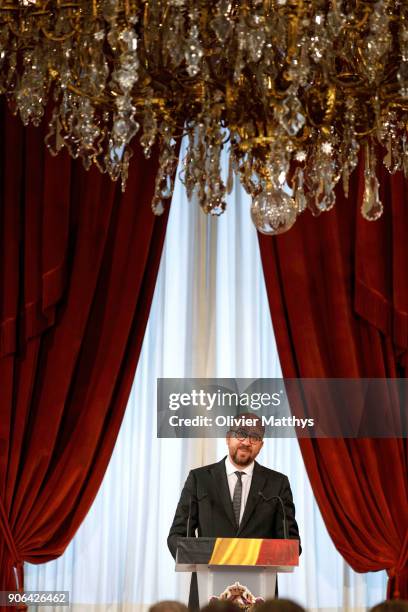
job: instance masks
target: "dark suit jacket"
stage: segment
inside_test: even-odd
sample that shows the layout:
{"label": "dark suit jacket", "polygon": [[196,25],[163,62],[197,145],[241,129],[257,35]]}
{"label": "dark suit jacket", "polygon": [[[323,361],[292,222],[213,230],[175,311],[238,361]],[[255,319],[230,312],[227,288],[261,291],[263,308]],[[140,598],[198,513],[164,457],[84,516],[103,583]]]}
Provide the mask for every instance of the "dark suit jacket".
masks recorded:
{"label": "dark suit jacket", "polygon": [[[283,474],[265,467],[255,462],[250,489],[243,516],[239,529],[236,525],[227,478],[224,457],[222,461],[190,471],[182,492],[168,538],[168,547],[175,558],[178,538],[197,533],[198,537],[283,538],[283,522],[282,511],[278,500],[270,499],[279,495],[283,500],[286,510],[289,538],[300,539],[295,516],[295,510],[288,478]],[[190,507],[191,511],[189,534],[187,534],[187,523]]]}

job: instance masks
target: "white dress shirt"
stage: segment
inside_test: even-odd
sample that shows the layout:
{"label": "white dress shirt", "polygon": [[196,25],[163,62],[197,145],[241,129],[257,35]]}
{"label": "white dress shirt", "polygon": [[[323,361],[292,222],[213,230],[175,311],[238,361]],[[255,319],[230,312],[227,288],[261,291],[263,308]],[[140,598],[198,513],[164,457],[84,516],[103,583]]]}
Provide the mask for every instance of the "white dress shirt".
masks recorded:
{"label": "white dress shirt", "polygon": [[238,478],[235,473],[237,471],[245,472],[242,478],[242,493],[240,515],[240,523],[242,519],[250,488],[254,466],[254,462],[247,466],[242,466],[241,468],[237,468],[231,461],[229,455],[228,455],[225,460],[226,471],[231,499],[232,502],[235,486],[237,482]]}

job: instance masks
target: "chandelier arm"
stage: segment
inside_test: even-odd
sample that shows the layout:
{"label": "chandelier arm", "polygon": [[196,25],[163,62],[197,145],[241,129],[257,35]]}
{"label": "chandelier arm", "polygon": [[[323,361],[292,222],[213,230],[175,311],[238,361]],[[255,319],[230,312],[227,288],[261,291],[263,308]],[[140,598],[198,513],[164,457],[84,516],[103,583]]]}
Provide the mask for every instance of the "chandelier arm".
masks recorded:
{"label": "chandelier arm", "polygon": [[70,39],[71,38],[75,35],[76,31],[74,28],[69,32],[66,34],[59,36],[54,35],[43,28],[41,28],[41,32],[47,40],[50,40],[56,42],[63,42]]}

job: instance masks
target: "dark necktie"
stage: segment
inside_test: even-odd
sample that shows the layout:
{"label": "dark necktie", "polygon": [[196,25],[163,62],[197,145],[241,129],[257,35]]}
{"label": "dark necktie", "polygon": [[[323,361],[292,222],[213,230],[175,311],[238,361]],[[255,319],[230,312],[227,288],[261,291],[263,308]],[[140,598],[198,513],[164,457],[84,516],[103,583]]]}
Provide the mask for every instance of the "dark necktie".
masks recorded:
{"label": "dark necktie", "polygon": [[236,471],[235,473],[237,477],[237,481],[234,489],[232,502],[233,504],[233,509],[237,525],[239,528],[242,496],[242,476],[246,472]]}

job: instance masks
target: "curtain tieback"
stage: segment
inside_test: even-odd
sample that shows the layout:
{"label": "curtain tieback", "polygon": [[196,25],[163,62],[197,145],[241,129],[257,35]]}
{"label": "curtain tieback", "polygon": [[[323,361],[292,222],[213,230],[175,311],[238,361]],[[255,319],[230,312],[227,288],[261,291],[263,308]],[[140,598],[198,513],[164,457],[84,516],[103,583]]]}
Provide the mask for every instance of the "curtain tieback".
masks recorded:
{"label": "curtain tieback", "polygon": [[19,560],[14,563],[13,570],[16,583],[16,590],[20,591],[21,590],[23,589],[23,562]]}
{"label": "curtain tieback", "polygon": [[[387,598],[390,597],[394,599],[399,599],[400,595],[399,586],[399,572],[396,566],[393,567],[387,570],[387,573],[389,577],[389,579],[393,579],[393,583],[392,592],[388,592],[387,594]],[[390,591],[390,589],[387,590]]]}
{"label": "curtain tieback", "polygon": [[20,591],[23,586],[22,576],[23,574],[23,560],[21,559],[14,541],[13,535],[11,531],[8,519],[1,495],[0,497],[0,531],[2,531],[12,560],[14,576],[16,583],[16,590]]}
{"label": "curtain tieback", "polygon": [[408,531],[407,531],[402,548],[400,557],[396,565],[388,569],[387,571],[390,581],[392,578],[394,582],[392,592],[387,594],[395,599],[400,599],[400,577],[403,573],[407,572],[408,552]]}

